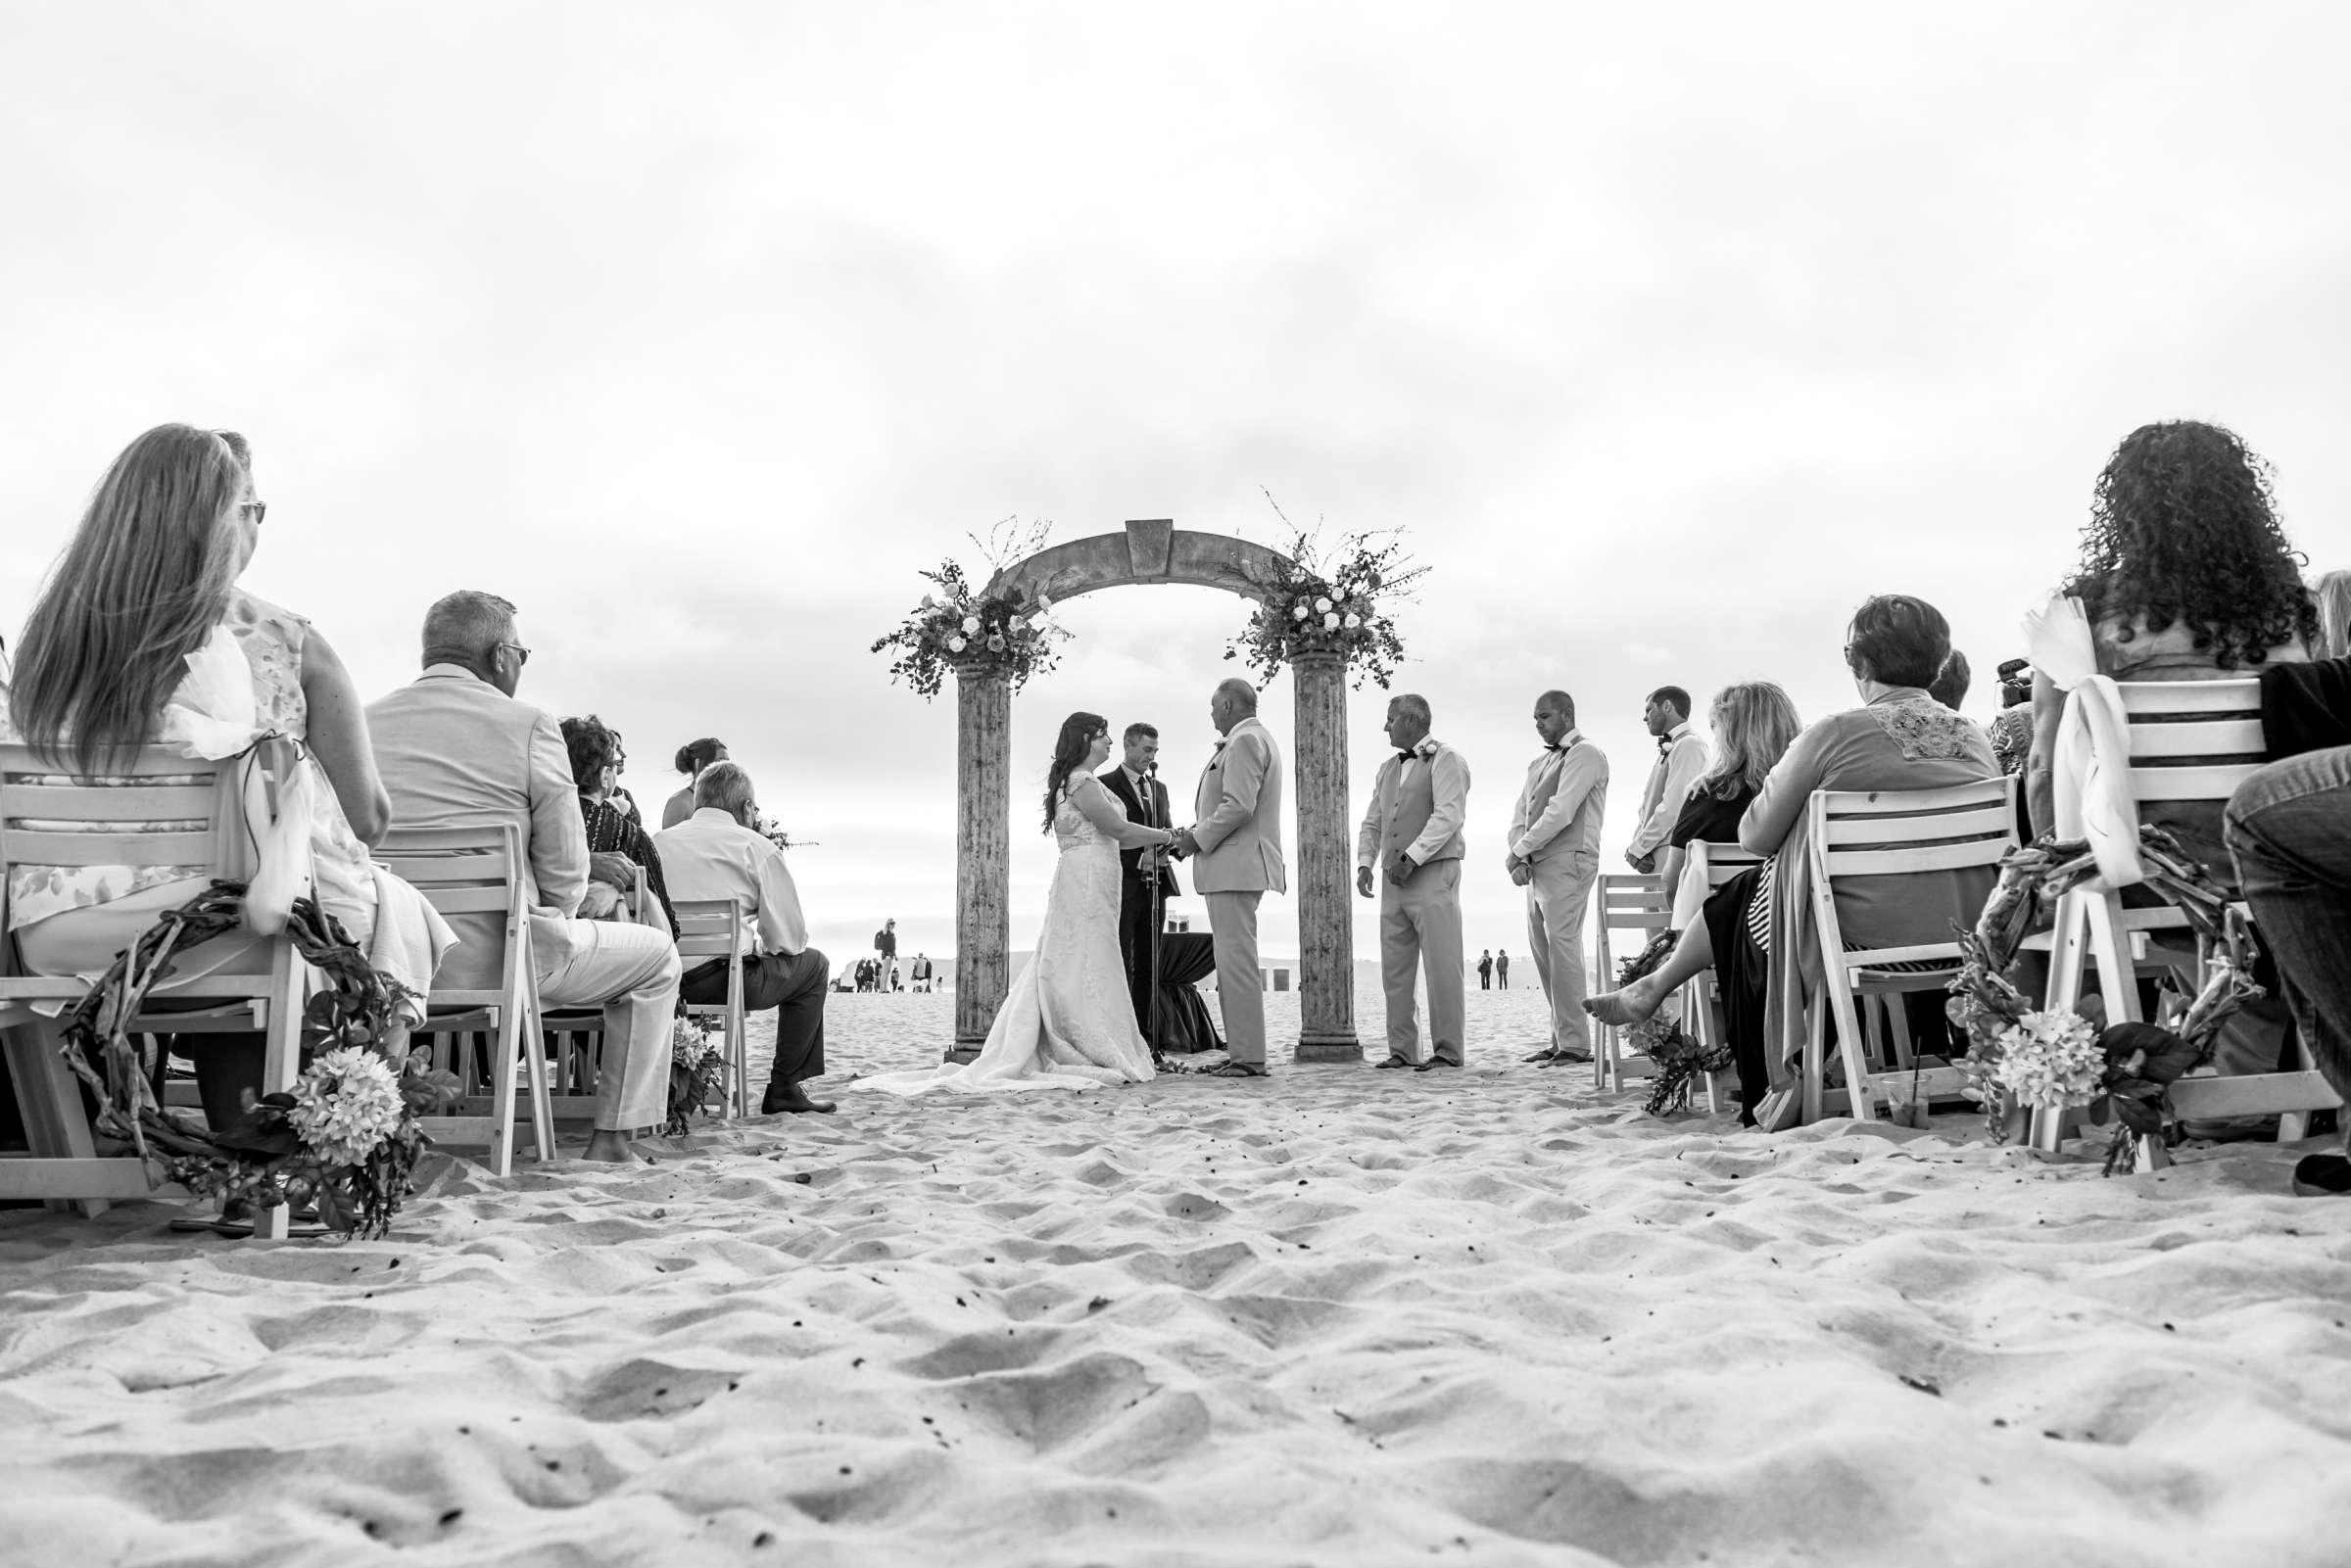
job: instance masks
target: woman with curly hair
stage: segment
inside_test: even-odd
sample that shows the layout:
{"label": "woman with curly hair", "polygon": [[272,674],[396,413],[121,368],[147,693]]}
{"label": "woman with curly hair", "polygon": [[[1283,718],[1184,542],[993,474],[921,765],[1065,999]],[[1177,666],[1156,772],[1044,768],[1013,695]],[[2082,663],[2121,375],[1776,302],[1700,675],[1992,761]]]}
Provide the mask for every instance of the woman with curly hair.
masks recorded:
{"label": "woman with curly hair", "polygon": [[[2078,602],[2088,627],[2096,672],[2123,683],[2244,679],[2273,662],[2306,662],[2319,629],[2316,611],[2276,513],[2268,465],[2230,430],[2201,421],[2173,421],[2140,426],[2122,441],[2098,477],[2079,569],[2057,594]],[[2047,832],[2054,818],[2053,760],[2067,695],[2036,663],[2034,732],[2025,782],[2035,831]],[[2162,810],[2161,823],[2181,836],[2183,847],[2223,875],[2230,871],[2217,801]]]}

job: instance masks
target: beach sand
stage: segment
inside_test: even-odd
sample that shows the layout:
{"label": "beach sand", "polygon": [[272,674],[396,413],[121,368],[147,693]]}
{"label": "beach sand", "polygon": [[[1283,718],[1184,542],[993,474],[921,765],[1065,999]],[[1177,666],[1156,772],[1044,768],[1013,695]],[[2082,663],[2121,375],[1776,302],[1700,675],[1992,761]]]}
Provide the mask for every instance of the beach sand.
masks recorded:
{"label": "beach sand", "polygon": [[[0,1214],[0,1560],[12,1564],[372,1563],[476,1564],[1688,1563],[2339,1565],[2351,1560],[2351,1204],[2286,1196],[2293,1150],[2259,1144],[2188,1152],[2171,1171],[2130,1179],[1986,1144],[1969,1117],[1923,1131],[1836,1121],[1771,1138],[1738,1132],[1727,1116],[1653,1119],[1580,1071],[1518,1066],[1541,1024],[1538,994],[1471,991],[1471,1069],[1448,1076],[1281,1066],[1267,1083],[1171,1077],[1128,1090],[903,1103],[842,1079],[933,1060],[949,1031],[951,996],[835,996],[828,1044],[840,1116],[760,1119],[660,1142],[657,1167],[523,1166],[510,1183],[437,1155],[388,1242],[257,1245],[167,1233],[171,1206],[123,1205],[94,1223],[24,1211]],[[1271,997],[1272,1038],[1294,1025],[1296,997]],[[1367,1040],[1378,1030],[1377,995],[1358,1003]]]}

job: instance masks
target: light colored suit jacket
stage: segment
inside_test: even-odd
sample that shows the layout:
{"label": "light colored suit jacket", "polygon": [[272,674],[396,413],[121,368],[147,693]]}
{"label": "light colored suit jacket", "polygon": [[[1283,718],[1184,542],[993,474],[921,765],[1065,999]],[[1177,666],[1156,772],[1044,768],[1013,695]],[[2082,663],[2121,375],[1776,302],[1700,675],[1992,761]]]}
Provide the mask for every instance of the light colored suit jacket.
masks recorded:
{"label": "light colored suit jacket", "polygon": [[565,744],[555,719],[500,691],[459,665],[435,664],[416,681],[367,705],[366,721],[379,772],[391,799],[393,827],[420,829],[513,824],[526,849],[527,896],[533,907],[563,917],[575,914],[586,891],[589,862],[585,825]]}
{"label": "light colored suit jacket", "polygon": [[1628,850],[1635,857],[1646,856],[1664,846],[1694,786],[1705,771],[1711,756],[1708,745],[1687,721],[1672,733],[1668,745],[1652,768],[1644,788],[1640,819]]}
{"label": "light colored suit jacket", "polygon": [[1564,855],[1581,856],[1585,864],[1596,867],[1609,773],[1607,759],[1598,746],[1576,735],[1563,752],[1543,751],[1531,763],[1512,812],[1507,853],[1540,863]]}
{"label": "light colored suit jacket", "polygon": [[1279,753],[1269,732],[1253,716],[1236,724],[1208,763],[1195,792],[1195,823],[1190,831],[1200,849],[1194,863],[1194,888],[1199,893],[1256,891],[1287,892],[1280,819],[1283,787]]}

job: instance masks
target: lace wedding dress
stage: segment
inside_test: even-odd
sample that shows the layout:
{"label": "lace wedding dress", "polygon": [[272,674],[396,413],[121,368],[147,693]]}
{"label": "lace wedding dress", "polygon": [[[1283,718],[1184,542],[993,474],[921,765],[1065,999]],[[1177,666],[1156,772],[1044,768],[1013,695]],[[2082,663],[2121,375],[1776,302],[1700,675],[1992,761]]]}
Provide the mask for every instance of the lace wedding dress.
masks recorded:
{"label": "lace wedding dress", "polygon": [[905,1096],[939,1090],[982,1093],[1140,1082],[1155,1075],[1150,1052],[1135,1022],[1119,941],[1122,879],[1118,843],[1098,831],[1065,795],[1055,814],[1055,832],[1060,854],[1049,889],[1045,922],[1034,951],[1016,975],[979,1058],[968,1064],[874,1076],[856,1084]]}

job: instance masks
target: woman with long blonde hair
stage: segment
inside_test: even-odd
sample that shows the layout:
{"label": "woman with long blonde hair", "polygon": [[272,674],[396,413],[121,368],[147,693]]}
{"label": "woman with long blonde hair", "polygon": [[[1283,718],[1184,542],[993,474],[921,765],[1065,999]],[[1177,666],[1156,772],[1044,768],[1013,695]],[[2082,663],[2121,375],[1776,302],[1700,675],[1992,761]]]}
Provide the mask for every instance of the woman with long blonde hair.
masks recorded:
{"label": "woman with long blonde hair", "polygon": [[1716,694],[1709,711],[1714,762],[1692,788],[1670,834],[1659,868],[1665,889],[1678,887],[1689,843],[1696,841],[1737,843],[1739,820],[1802,727],[1797,711],[1785,690],[1774,682],[1751,682],[1729,685]]}
{"label": "woman with long blonde hair", "polygon": [[[220,757],[270,734],[298,743],[312,771],[308,865],[319,903],[364,947],[377,918],[379,893],[365,845],[389,827],[390,800],[377,777],[359,697],[339,658],[307,621],[235,587],[255,551],[267,507],[255,494],[248,444],[234,433],[168,423],[140,435],[108,467],[27,620],[12,690],[0,711],[0,745],[20,745],[72,781],[105,784],[108,764],[153,744],[189,757]],[[214,874],[211,866],[11,866],[6,926],[34,974],[97,973],[161,916],[190,899]],[[186,1036],[211,1124],[222,1129],[241,1113],[241,1093],[262,1083],[263,1036],[257,1032]],[[230,934],[176,959],[174,982],[249,961],[259,938]],[[189,830],[210,824],[89,823],[89,831]]]}
{"label": "woman with long blonde hair", "polygon": [[2351,656],[2351,570],[2337,569],[2322,575],[2313,587],[2319,625],[2318,641],[2312,649],[2313,659],[2330,659]]}

